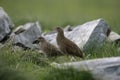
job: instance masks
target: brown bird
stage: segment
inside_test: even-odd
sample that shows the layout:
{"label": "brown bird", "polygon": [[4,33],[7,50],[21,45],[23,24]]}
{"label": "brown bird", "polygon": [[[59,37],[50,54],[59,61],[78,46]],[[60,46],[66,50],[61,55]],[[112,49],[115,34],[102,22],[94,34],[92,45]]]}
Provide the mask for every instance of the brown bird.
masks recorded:
{"label": "brown bird", "polygon": [[40,43],[41,50],[48,56],[53,56],[62,55],[62,53],[58,48],[46,41],[43,37],[39,37],[38,40]]}
{"label": "brown bird", "polygon": [[60,49],[63,53],[68,54],[75,56],[77,56],[83,58],[83,53],[77,45],[73,42],[64,36],[64,32],[62,28],[58,27],[56,29],[58,33],[56,38],[57,42],[58,45]]}

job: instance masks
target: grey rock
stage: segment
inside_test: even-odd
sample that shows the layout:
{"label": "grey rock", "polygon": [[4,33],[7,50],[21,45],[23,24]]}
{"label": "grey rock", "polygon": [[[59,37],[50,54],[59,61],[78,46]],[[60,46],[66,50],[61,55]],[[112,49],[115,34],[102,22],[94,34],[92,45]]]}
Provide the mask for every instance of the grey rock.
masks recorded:
{"label": "grey rock", "polygon": [[11,31],[11,30],[14,26],[14,25],[10,18],[1,6],[0,8],[0,41],[2,41]]}
{"label": "grey rock", "polygon": [[86,70],[91,71],[92,74],[95,79],[96,80],[120,80],[120,57],[113,57],[109,58],[104,58],[98,59],[88,60],[77,62],[65,63],[61,64],[55,63],[50,64],[54,67],[64,69],[71,67],[78,70]]}
{"label": "grey rock", "polygon": [[109,42],[120,42],[120,35],[117,33],[112,31],[108,37],[107,40]]}
{"label": "grey rock", "polygon": [[[98,47],[102,45],[106,40],[108,34],[107,33],[109,29],[109,27],[106,22],[102,19],[96,19],[98,20],[91,21],[86,23],[82,25],[79,25],[72,29],[72,31],[66,31],[65,29],[64,33],[66,37],[76,43],[81,49],[86,50],[90,48],[93,49],[94,47]],[[56,46],[57,46],[56,38],[56,34],[58,33],[54,33],[52,34],[48,34],[44,36],[47,41],[48,39],[48,41]]]}
{"label": "grey rock", "polygon": [[64,31],[72,31],[73,29],[73,27],[69,25],[67,25],[64,29]]}
{"label": "grey rock", "polygon": [[17,44],[23,47],[23,46],[27,48],[35,49],[39,47],[37,44],[33,44],[34,41],[39,37],[40,37],[42,32],[41,27],[38,21],[34,23],[27,23],[24,25],[22,25],[15,29],[11,35],[11,38],[13,42],[13,44]]}

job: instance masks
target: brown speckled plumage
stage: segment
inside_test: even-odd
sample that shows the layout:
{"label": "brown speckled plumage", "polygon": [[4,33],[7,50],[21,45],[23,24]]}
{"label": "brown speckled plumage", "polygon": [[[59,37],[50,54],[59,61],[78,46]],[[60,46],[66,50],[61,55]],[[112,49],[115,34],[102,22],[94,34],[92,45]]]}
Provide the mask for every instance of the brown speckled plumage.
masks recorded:
{"label": "brown speckled plumage", "polygon": [[75,56],[77,56],[83,58],[83,53],[77,45],[73,42],[64,36],[64,32],[62,28],[58,27],[56,29],[58,33],[56,38],[57,42],[58,45],[61,51],[65,54],[69,54]]}
{"label": "brown speckled plumage", "polygon": [[43,37],[39,37],[38,40],[40,42],[40,46],[43,52],[46,53],[47,56],[54,56],[61,55],[62,54],[60,50],[58,50],[58,48],[46,41]]}

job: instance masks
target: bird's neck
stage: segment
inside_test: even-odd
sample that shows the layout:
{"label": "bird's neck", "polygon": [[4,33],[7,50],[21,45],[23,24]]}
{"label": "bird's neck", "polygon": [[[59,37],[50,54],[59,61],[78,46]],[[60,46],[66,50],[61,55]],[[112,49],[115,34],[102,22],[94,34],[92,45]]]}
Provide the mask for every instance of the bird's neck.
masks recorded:
{"label": "bird's neck", "polygon": [[63,31],[62,33],[58,33],[57,36],[59,38],[64,38],[65,37]]}
{"label": "bird's neck", "polygon": [[46,43],[46,41],[41,41],[40,44],[42,44],[42,45]]}

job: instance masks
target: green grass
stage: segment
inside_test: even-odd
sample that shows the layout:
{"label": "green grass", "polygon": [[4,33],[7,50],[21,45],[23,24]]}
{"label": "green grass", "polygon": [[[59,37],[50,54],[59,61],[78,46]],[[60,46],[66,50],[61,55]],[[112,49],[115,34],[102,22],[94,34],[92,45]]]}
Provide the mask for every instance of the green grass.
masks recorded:
{"label": "green grass", "polygon": [[[110,24],[111,29],[119,33],[120,35],[120,9],[119,11],[120,1],[118,0],[91,0],[93,1],[85,0],[0,0],[0,6],[4,8],[13,21],[15,25],[15,27],[25,24],[26,22],[37,21],[37,20],[41,23],[43,31],[49,31],[57,25],[64,27],[67,25],[77,25],[82,24],[85,22],[96,19],[101,18],[105,19],[109,26]],[[88,71],[78,71],[73,69],[63,70],[55,69],[49,65],[50,63],[54,62],[61,63],[68,62],[72,62],[71,59],[72,56],[61,56],[49,58],[47,58],[42,54],[39,53],[35,51],[30,50],[24,51],[20,49],[21,50],[14,50],[10,44],[6,44],[8,45],[0,49],[0,80],[79,80],[93,80],[92,76],[91,75]],[[107,57],[120,56],[118,49],[119,45],[117,45],[113,43],[106,43],[100,48],[95,48],[92,50],[84,51],[85,55],[85,60],[90,59],[100,58]],[[83,60],[77,57],[76,57],[76,61],[80,61]]]}
{"label": "green grass", "polygon": [[[45,57],[44,55],[32,50],[26,50],[26,51],[19,49],[21,50],[14,50],[10,44],[6,44],[6,46],[0,49],[0,70],[2,70],[0,74],[0,78],[4,78],[1,80],[21,80],[19,79],[26,80],[89,80],[94,80],[92,76],[89,71],[79,71],[72,69],[73,68],[63,70],[61,69],[56,69],[51,66],[50,67],[50,63],[55,62],[59,63],[70,62],[74,62],[72,61],[71,60],[72,56],[65,56],[49,57]],[[120,51],[117,50],[119,45],[114,44],[110,43],[107,43],[102,46],[104,47],[94,49],[94,51],[85,51],[85,58],[83,59],[78,58],[80,57],[76,57],[76,61],[78,61],[90,59],[95,59],[104,57],[108,57],[119,56]],[[6,78],[4,77],[9,76]]]}
{"label": "green grass", "polygon": [[60,70],[62,69],[56,69],[52,70],[47,73],[46,72],[46,76],[42,78],[45,80],[95,80],[91,77],[92,75],[90,73],[90,72],[83,71],[79,71],[72,69]]}
{"label": "green grass", "polygon": [[26,23],[26,22],[39,20],[42,25],[42,26],[44,30],[48,29],[49,30],[53,28],[54,26],[59,25],[64,27],[65,26],[69,24],[70,25],[76,25],[81,24],[87,21],[93,20],[99,18],[104,18],[107,22],[112,28],[112,29],[118,31],[116,32],[120,32],[120,27],[119,29],[120,23],[119,24],[120,18],[120,12],[119,8],[120,2],[119,0],[100,0],[91,0],[93,1],[85,0],[8,0],[0,0],[0,6],[1,6],[5,9],[12,19],[16,26]]}

